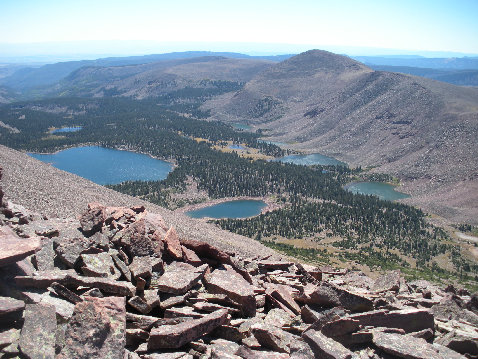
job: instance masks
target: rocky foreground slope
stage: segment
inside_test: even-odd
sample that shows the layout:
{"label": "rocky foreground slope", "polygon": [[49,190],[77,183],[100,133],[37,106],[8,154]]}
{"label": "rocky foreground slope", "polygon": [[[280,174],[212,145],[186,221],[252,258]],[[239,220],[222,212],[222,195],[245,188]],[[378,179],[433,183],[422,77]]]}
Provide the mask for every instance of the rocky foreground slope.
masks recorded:
{"label": "rocky foreground slope", "polygon": [[137,358],[152,359],[185,358],[478,358],[478,296],[452,287],[441,289],[425,281],[406,282],[398,272],[391,272],[374,281],[359,272],[336,271],[331,268],[317,268],[263,256],[248,257],[219,249],[213,245],[178,234],[160,215],[146,210],[143,206],[123,207],[106,207],[99,203],[90,203],[78,218],[58,218],[50,219],[10,203],[5,204],[0,192],[0,357],[43,358]]}

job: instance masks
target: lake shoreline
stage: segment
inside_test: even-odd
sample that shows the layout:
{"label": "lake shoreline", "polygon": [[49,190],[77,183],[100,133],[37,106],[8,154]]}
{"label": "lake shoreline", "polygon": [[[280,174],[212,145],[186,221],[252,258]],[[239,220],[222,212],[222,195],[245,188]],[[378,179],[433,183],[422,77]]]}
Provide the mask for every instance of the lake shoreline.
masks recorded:
{"label": "lake shoreline", "polygon": [[[262,201],[267,205],[262,208],[260,214],[264,214],[284,207],[280,204],[273,200],[273,198],[266,196],[262,197],[240,196],[238,197],[228,197],[208,200],[204,202],[188,205],[174,210],[175,213],[185,213],[191,211],[202,209],[207,207],[219,204],[232,201],[245,200],[249,200]],[[256,216],[246,217],[249,218]],[[204,219],[209,219],[207,218],[201,218]]]}

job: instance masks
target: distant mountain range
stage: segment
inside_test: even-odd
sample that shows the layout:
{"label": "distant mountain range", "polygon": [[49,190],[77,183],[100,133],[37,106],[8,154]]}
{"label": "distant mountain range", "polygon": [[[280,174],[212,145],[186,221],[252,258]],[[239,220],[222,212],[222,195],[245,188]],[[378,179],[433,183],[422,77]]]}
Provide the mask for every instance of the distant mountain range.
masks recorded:
{"label": "distant mountain range", "polygon": [[249,59],[266,60],[278,62],[293,56],[291,55],[263,56],[251,56],[239,53],[227,52],[189,51],[191,52],[179,52],[139,56],[102,58],[95,60],[72,61],[49,64],[39,67],[30,67],[22,68],[7,77],[0,79],[0,85],[6,86],[18,91],[22,91],[37,87],[40,87],[54,84],[71,74],[72,72],[84,67],[113,67],[138,65],[171,60],[188,59],[208,56],[223,57],[241,59]]}
{"label": "distant mountain range", "polygon": [[[181,91],[184,102],[184,92],[220,88],[224,95],[212,97],[201,109],[211,111],[212,118],[223,121],[247,123],[261,129],[275,141],[284,142],[297,149],[327,154],[354,165],[374,167],[374,171],[393,174],[402,179],[406,189],[413,194],[411,202],[458,220],[478,217],[478,145],[478,89],[453,85],[425,78],[447,79],[458,84],[469,81],[476,81],[476,71],[463,69],[478,61],[474,58],[450,59],[403,58],[374,57],[393,64],[375,64],[370,67],[351,58],[324,51],[312,50],[295,56],[253,57],[235,53],[192,52],[68,62],[42,66],[38,68],[22,68],[0,79],[0,84],[14,87],[16,92],[0,87],[0,102],[8,102],[20,98],[69,97],[100,97],[123,96],[140,99],[157,97]],[[409,64],[421,64],[429,68],[396,67],[400,61]],[[446,64],[449,69],[443,70],[432,67]],[[408,72],[412,75],[396,72]]]}

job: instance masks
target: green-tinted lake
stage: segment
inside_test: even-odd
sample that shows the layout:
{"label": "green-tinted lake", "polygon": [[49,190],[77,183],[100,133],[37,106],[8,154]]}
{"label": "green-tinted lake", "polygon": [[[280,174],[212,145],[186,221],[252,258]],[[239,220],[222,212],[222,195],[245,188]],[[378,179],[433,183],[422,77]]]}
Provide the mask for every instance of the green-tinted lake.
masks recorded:
{"label": "green-tinted lake", "polygon": [[250,130],[253,128],[250,125],[238,123],[234,123],[233,125],[232,123],[232,127],[239,130]]}
{"label": "green-tinted lake", "polygon": [[355,183],[350,183],[343,188],[353,193],[378,196],[380,199],[392,201],[411,197],[410,195],[396,191],[394,186],[386,183],[374,182],[359,182]]}
{"label": "green-tinted lake", "polygon": [[28,154],[31,156],[44,162],[52,164],[56,168],[81,176],[101,185],[110,184],[117,184],[129,180],[142,180],[144,181],[165,179],[172,169],[172,164],[161,160],[155,159],[147,155],[127,151],[123,151],[94,146],[88,146],[86,147],[78,147],[69,149],[52,154]]}
{"label": "green-tinted lake", "polygon": [[328,165],[343,166],[347,166],[347,164],[336,159],[332,157],[327,156],[317,153],[301,155],[291,155],[279,158],[274,160],[277,161],[291,163],[301,165],[308,165],[306,166],[315,165]]}
{"label": "green-tinted lake", "polygon": [[79,126],[80,127],[65,127],[53,130],[51,133],[59,133],[72,132],[76,132],[81,130],[83,128]]}
{"label": "green-tinted lake", "polygon": [[185,213],[192,218],[204,218],[204,217],[220,219],[221,218],[244,218],[254,216],[260,214],[262,209],[266,206],[266,203],[260,200],[233,200],[199,209],[187,212]]}

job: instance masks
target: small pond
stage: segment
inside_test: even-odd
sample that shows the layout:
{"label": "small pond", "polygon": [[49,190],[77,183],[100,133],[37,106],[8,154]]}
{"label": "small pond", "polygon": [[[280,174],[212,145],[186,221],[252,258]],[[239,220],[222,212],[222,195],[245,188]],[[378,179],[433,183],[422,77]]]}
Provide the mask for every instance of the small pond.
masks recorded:
{"label": "small pond", "polygon": [[76,127],[65,127],[53,130],[50,133],[54,134],[55,133],[75,132],[79,131],[83,128],[80,126]]}
{"label": "small pond", "polygon": [[238,123],[234,123],[233,122],[232,127],[239,130],[251,130],[252,128],[252,126],[245,124]]}
{"label": "small pond", "polygon": [[290,155],[273,160],[277,161],[309,166],[312,165],[328,165],[343,166],[347,166],[347,164],[332,157],[327,156],[318,153],[299,155]]}
{"label": "small pond", "polygon": [[244,150],[245,148],[244,146],[238,145],[229,145],[231,146],[227,146],[231,149]]}
{"label": "small pond", "polygon": [[259,200],[233,200],[202,208],[186,212],[189,217],[196,218],[204,218],[204,217],[220,219],[221,218],[246,218],[260,214],[262,209],[266,206],[266,202]]}
{"label": "small pond", "polygon": [[345,189],[353,193],[359,194],[372,195],[378,196],[380,199],[385,200],[393,201],[410,197],[410,195],[396,191],[394,186],[386,183],[376,182],[357,182],[355,183],[351,183],[344,186]]}
{"label": "small pond", "polygon": [[123,151],[95,146],[88,146],[84,147],[75,147],[52,154],[28,154],[31,156],[42,161],[50,164],[59,169],[72,173],[90,180],[100,185],[111,184],[117,184],[129,180],[140,180],[144,181],[165,179],[173,167],[171,163],[156,159],[146,155],[128,151]]}

